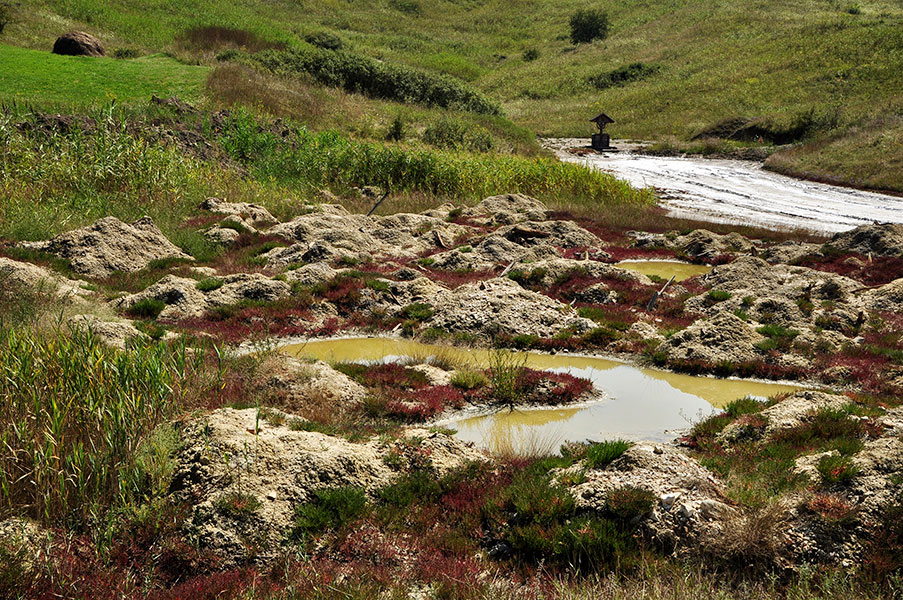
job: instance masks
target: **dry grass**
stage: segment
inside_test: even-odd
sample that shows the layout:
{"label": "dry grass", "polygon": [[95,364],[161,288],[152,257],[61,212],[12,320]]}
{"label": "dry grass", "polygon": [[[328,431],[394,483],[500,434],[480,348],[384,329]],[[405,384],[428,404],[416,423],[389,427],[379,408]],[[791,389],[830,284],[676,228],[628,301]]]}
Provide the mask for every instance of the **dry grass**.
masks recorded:
{"label": "dry grass", "polygon": [[373,122],[377,116],[365,99],[341,91],[323,87],[299,79],[282,77],[258,71],[247,66],[235,63],[229,63],[216,66],[207,80],[207,90],[213,99],[224,106],[229,107],[237,105],[257,107],[276,117],[294,119],[313,129],[323,129],[332,127],[339,122],[356,133],[372,138],[377,128]]}
{"label": "dry grass", "polygon": [[773,154],[766,161],[766,167],[777,172],[838,185],[846,185],[862,188],[903,192],[903,179],[899,176],[903,165],[903,117],[896,116],[876,120],[839,135],[826,137]]}
{"label": "dry grass", "polygon": [[241,29],[218,26],[196,26],[185,30],[181,36],[176,39],[175,45],[178,50],[198,54],[208,60],[212,59],[217,52],[228,49],[244,50],[250,52],[257,52],[269,49],[282,49],[286,47],[284,43],[265,39],[256,33]]}
{"label": "dry grass", "polygon": [[765,572],[773,570],[781,553],[783,542],[783,533],[787,524],[787,508],[779,502],[772,502],[759,508],[749,509],[741,516],[732,520],[731,526],[716,536],[712,536],[704,542],[705,549],[716,563],[724,567]]}
{"label": "dry grass", "polygon": [[243,106],[261,110],[275,117],[295,120],[313,130],[337,130],[361,138],[379,141],[386,140],[395,120],[401,120],[403,132],[402,141],[422,141],[430,126],[444,119],[451,119],[466,131],[480,131],[489,135],[493,151],[534,157],[543,153],[534,136],[526,130],[516,126],[506,119],[444,109],[431,108],[385,100],[372,99],[362,95],[316,84],[312,78],[301,75],[290,77],[256,70],[242,63],[225,63],[215,67],[208,78],[207,93],[216,104],[226,107]]}

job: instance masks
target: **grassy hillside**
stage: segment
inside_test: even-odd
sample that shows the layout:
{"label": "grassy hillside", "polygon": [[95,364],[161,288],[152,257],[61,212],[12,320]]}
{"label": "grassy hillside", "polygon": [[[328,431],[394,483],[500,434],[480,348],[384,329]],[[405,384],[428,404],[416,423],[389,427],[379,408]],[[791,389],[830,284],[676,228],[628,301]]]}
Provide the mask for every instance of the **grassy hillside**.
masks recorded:
{"label": "grassy hillside", "polygon": [[0,45],[0,102],[21,101],[75,107],[87,107],[101,102],[146,100],[153,94],[165,97],[175,95],[191,102],[202,95],[210,68],[183,64],[172,58],[157,54],[130,60],[96,60],[84,57],[57,56],[51,53]]}
{"label": "grassy hillside", "polygon": [[[851,131],[881,132],[903,108],[903,7],[899,2],[869,1],[856,3],[820,0],[745,2],[682,0],[665,3],[625,3],[603,0],[593,4],[609,13],[611,24],[608,40],[575,46],[568,40],[568,18],[582,4],[572,0],[467,0],[392,0],[300,2],[249,0],[243,3],[222,3],[209,0],[173,4],[74,0],[26,0],[13,9],[13,20],[2,37],[15,44],[46,49],[62,30],[77,26],[99,34],[111,48],[128,48],[146,52],[169,51],[185,59],[207,61],[226,44],[191,35],[191,28],[208,25],[237,27],[255,34],[247,45],[252,51],[274,46],[298,46],[305,35],[322,31],[336,33],[353,52],[382,60],[445,73],[461,78],[503,104],[506,114],[518,124],[542,135],[587,135],[592,129],[585,120],[601,108],[616,118],[615,136],[661,139],[670,136],[685,141],[713,124],[731,117],[761,118],[766,127],[779,131],[796,128],[800,138],[820,140],[779,161],[786,168],[865,185],[903,189],[899,145],[888,156],[865,144],[857,145],[853,154],[828,160],[817,158],[828,140]],[[605,81],[608,73],[638,62],[648,66],[643,79],[598,89],[592,80]],[[863,177],[859,168],[863,156],[880,162],[881,177]]]}

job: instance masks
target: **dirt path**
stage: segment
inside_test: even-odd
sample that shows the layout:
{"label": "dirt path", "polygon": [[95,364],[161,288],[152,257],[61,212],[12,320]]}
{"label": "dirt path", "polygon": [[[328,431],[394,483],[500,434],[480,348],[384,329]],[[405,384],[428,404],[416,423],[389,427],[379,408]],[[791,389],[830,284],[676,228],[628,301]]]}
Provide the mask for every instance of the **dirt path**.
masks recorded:
{"label": "dirt path", "polygon": [[718,222],[830,232],[842,231],[873,222],[903,222],[903,198],[790,178],[764,170],[755,162],[731,160],[647,156],[626,151],[602,154],[575,154],[567,149],[585,145],[586,140],[549,140],[548,146],[562,160],[579,163],[610,172],[640,187],[649,186],[658,189],[663,207],[667,207],[672,215]]}

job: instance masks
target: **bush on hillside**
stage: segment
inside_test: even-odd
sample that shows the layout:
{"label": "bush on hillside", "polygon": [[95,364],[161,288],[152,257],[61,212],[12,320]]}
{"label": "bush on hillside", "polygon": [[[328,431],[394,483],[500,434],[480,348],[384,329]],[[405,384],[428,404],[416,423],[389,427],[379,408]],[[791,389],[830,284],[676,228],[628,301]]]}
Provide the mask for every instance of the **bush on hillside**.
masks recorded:
{"label": "bush on hillside", "polygon": [[608,36],[609,22],[607,13],[597,9],[580,9],[570,17],[570,35],[571,41],[575,44],[584,43],[588,43],[596,39],[604,39]]}
{"label": "bush on hillside", "polygon": [[406,14],[417,15],[422,14],[422,6],[418,0],[390,0],[390,6],[395,9]]}
{"label": "bush on hillside", "polygon": [[341,50],[344,46],[342,39],[337,35],[331,32],[325,31],[320,31],[307,34],[305,37],[305,41],[314,46],[327,50]]}
{"label": "bush on hillside", "polygon": [[636,62],[618,68],[589,78],[589,83],[598,89],[606,89],[612,87],[624,85],[636,81],[646,79],[657,73],[661,68],[657,65],[652,65],[640,62]]}
{"label": "bush on hillside", "polygon": [[281,51],[271,50],[257,54],[255,58],[262,66],[275,72],[308,74],[322,84],[377,98],[457,109],[481,114],[502,115],[500,106],[455,78],[447,75],[425,72],[405,66],[379,62],[347,51],[314,48]]}

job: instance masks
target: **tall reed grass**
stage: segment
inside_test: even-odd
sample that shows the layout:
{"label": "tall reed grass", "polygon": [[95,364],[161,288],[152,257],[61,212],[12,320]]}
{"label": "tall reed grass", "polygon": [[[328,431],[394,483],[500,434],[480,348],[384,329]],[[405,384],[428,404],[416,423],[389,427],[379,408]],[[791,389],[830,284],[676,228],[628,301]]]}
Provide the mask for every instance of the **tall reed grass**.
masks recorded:
{"label": "tall reed grass", "polygon": [[196,382],[201,357],[193,357],[184,344],[137,346],[126,351],[113,350],[99,341],[90,331],[79,330],[68,334],[13,328],[0,332],[0,466],[0,514],[25,514],[46,523],[64,523],[78,528],[108,509],[142,497],[148,479],[135,458],[140,444],[155,427],[184,407],[183,401]]}
{"label": "tall reed grass", "polygon": [[293,202],[286,197],[311,197],[323,187],[342,193],[360,186],[377,185],[397,194],[426,196],[428,205],[448,200],[468,202],[499,193],[519,192],[533,195],[552,205],[575,210],[647,205],[655,200],[651,190],[638,190],[607,174],[550,159],[430,150],[413,146],[354,141],[335,132],[313,133],[302,126],[290,127],[285,137],[275,127],[246,110],[235,110],[218,127],[211,126],[209,116],[201,115],[191,127],[213,151],[206,157],[193,156],[179,143],[158,141],[149,122],[154,115],[106,109],[96,115],[94,129],[63,131],[21,127],[22,118],[0,112],[0,236],[16,239],[40,239],[111,214],[127,221],[148,214],[177,245],[199,258],[214,251],[197,232],[180,226],[207,195],[260,203],[277,212],[291,217]]}

